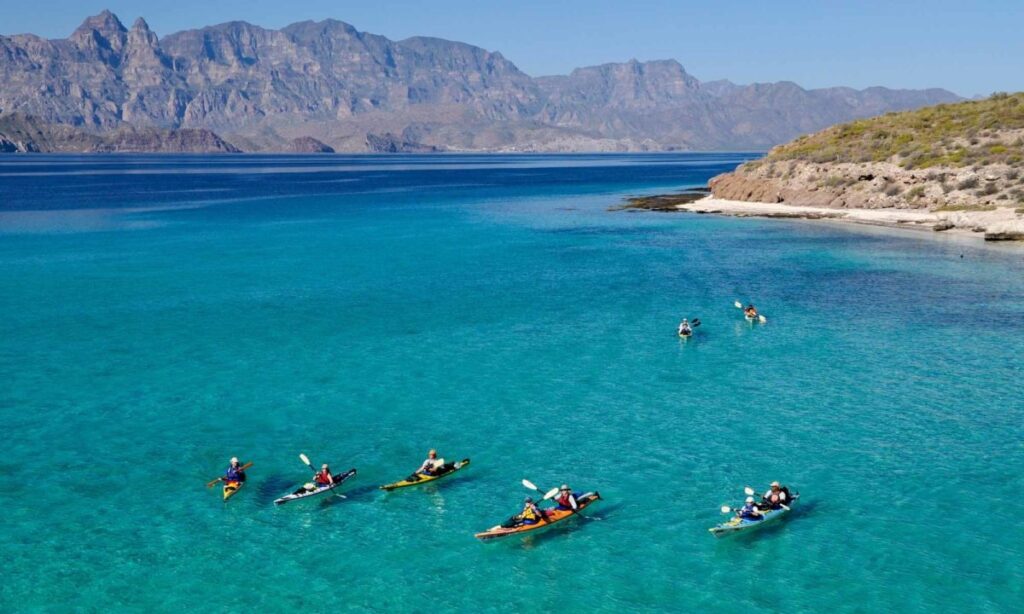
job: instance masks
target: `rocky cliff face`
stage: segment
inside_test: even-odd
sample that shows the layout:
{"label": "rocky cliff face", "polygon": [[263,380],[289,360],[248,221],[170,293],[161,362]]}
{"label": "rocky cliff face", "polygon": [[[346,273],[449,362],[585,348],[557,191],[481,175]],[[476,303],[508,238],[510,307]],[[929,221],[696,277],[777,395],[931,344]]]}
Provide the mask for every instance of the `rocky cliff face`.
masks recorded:
{"label": "rocky cliff face", "polygon": [[957,99],[944,90],[915,91],[830,89],[809,91],[788,83],[740,86],[725,82],[701,83],[674,61],[614,64],[579,69],[567,76],[532,79],[498,53],[461,43],[420,36],[396,42],[333,20],[297,23],[278,31],[239,21],[157,37],[140,18],[128,30],[110,11],[89,18],[65,40],[48,40],[32,35],[0,36],[0,113],[21,113],[44,123],[78,128],[85,133],[102,134],[124,127],[165,130],[198,129],[212,131],[251,150],[287,150],[295,139],[312,135],[333,149],[355,151],[366,149],[369,135],[400,135],[400,141],[438,148],[483,150],[641,150],[762,148],[835,122],[880,112]]}

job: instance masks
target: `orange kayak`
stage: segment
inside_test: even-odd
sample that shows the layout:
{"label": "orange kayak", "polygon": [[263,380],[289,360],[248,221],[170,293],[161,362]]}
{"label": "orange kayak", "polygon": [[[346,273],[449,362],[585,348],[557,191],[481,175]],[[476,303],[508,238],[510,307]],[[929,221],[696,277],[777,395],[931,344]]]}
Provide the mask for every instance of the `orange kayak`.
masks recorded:
{"label": "orange kayak", "polygon": [[590,506],[601,498],[599,492],[589,492],[577,497],[578,507],[576,511],[571,510],[549,509],[544,512],[545,519],[534,524],[506,527],[498,525],[480,533],[476,533],[475,537],[481,540],[486,540],[515,535],[526,534],[544,529],[577,515],[576,513]]}

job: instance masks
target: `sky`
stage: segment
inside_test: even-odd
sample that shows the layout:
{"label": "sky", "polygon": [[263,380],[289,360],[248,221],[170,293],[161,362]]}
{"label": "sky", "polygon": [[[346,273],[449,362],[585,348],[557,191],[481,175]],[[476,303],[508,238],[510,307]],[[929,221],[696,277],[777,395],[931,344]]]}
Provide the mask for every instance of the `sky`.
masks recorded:
{"label": "sky", "polygon": [[333,18],[350,23],[358,29],[399,39],[420,34],[462,41],[500,52],[525,72],[534,76],[569,73],[575,67],[630,60],[677,59],[699,80],[726,78],[738,83],[791,80],[805,87],[850,86],[861,88],[876,85],[911,88],[944,87],[966,97],[1024,89],[1024,0],[862,0],[858,1],[664,0],[520,0],[516,2],[469,0],[131,0],[46,0],[42,3],[19,0],[0,0],[0,34],[33,33],[50,38],[65,38],[88,16],[109,8],[128,26],[141,15],[158,35],[240,19],[273,29],[301,20]]}

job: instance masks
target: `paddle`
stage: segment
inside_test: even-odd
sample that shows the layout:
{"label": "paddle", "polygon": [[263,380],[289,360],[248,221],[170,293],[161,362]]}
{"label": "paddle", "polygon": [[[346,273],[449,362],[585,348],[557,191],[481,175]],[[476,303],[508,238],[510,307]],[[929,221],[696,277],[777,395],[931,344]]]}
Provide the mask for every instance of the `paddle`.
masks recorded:
{"label": "paddle", "polygon": [[[309,459],[304,453],[300,453],[299,457],[302,462],[313,471],[314,475],[318,473],[317,471]],[[334,495],[344,499],[347,498],[339,493],[332,492]],[[331,475],[331,487],[333,492],[334,480]]]}
{"label": "paddle", "polygon": [[[205,485],[208,489],[218,482],[225,480],[223,476],[210,481]],[[244,471],[253,465],[253,462],[249,462],[239,468],[242,471]]]}

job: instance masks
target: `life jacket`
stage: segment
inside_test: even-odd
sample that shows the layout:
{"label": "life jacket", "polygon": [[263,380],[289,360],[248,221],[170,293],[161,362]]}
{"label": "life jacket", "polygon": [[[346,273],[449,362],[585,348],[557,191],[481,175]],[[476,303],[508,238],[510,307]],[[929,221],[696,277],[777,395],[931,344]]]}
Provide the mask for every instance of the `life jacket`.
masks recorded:
{"label": "life jacket", "polygon": [[757,514],[758,510],[756,504],[745,504],[740,510],[740,517],[742,518],[754,520],[760,518],[760,515]]}
{"label": "life jacket", "polygon": [[331,476],[330,472],[326,470],[322,470],[316,474],[315,478],[316,482],[320,484],[327,485],[331,483]]}
{"label": "life jacket", "polygon": [[522,520],[539,520],[539,516],[534,510],[534,505],[526,505],[520,516]]}
{"label": "life jacket", "polygon": [[556,500],[557,504],[562,507],[571,509],[572,505],[571,500],[573,496],[571,492],[567,492],[560,495]]}
{"label": "life jacket", "polygon": [[230,481],[239,482],[244,480],[244,473],[240,466],[238,467],[229,466],[226,472],[225,477],[225,481]]}

